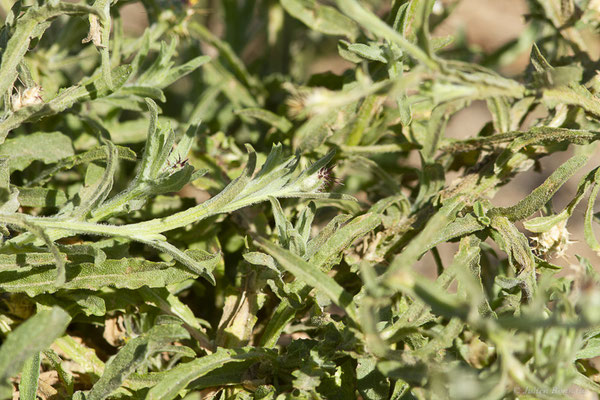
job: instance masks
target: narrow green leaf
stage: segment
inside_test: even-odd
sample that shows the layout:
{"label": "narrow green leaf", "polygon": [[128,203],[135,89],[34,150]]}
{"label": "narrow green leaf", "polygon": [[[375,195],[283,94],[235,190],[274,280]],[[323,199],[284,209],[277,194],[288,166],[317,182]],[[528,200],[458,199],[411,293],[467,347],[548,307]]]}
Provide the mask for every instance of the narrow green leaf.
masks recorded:
{"label": "narrow green leaf", "polygon": [[312,223],[313,223],[316,211],[316,207],[315,203],[311,201],[301,212],[297,219],[296,223],[294,227],[295,229],[302,238],[303,242],[306,243],[309,241],[311,232]]}
{"label": "narrow green leaf", "polygon": [[159,88],[147,86],[129,85],[121,88],[118,95],[132,95],[141,97],[146,98],[151,98],[163,102],[167,101],[163,91]]}
{"label": "narrow green leaf", "polygon": [[104,400],[113,392],[117,389],[130,374],[134,372],[135,368],[145,361],[149,354],[148,336],[133,338],[120,350],[115,357],[109,360],[106,364],[102,375],[86,396],[86,400]]}
{"label": "narrow green leaf", "polygon": [[194,121],[190,121],[189,125],[181,139],[179,141],[176,148],[171,152],[171,155],[168,160],[176,161],[185,160],[188,156],[193,147],[197,141],[200,128],[201,121],[197,120],[192,120]]}
{"label": "narrow green leaf", "polygon": [[290,242],[290,233],[291,227],[287,227],[289,223],[286,218],[282,208],[279,202],[276,198],[269,197],[273,211],[275,226],[277,230],[279,238],[279,244],[284,248],[289,248]]}
{"label": "narrow green leaf", "polygon": [[174,68],[171,68],[165,78],[161,83],[161,87],[166,87],[170,85],[181,78],[189,74],[207,62],[211,61],[210,57],[206,55],[194,58],[186,63]]}
{"label": "narrow green leaf", "polygon": [[67,199],[65,193],[61,190],[41,188],[40,187],[28,188],[19,187],[18,199],[21,206],[32,207],[57,207],[66,203]]}
{"label": "narrow green leaf", "polygon": [[187,387],[194,380],[204,376],[214,370],[230,363],[238,362],[242,362],[249,359],[268,359],[272,357],[272,353],[265,349],[250,348],[230,349],[219,348],[215,353],[202,357],[190,362],[177,365],[164,375],[162,380],[147,393],[146,400],[170,400],[176,398],[179,392]]}
{"label": "narrow green leaf", "polygon": [[600,184],[596,183],[593,187],[592,191],[589,197],[585,215],[584,224],[584,235],[586,242],[594,252],[600,253],[600,244],[596,238],[594,233],[592,224],[593,218],[593,208],[597,197],[600,190]]}
{"label": "narrow green leaf", "polygon": [[360,26],[378,36],[396,44],[410,55],[427,66],[432,69],[438,69],[438,62],[428,56],[426,52],[409,41],[391,27],[370,11],[365,8],[356,0],[336,0],[336,3],[343,13],[357,22]]}
{"label": "narrow green leaf", "polygon": [[0,397],[5,398],[10,397],[12,393],[12,385],[9,384],[8,379],[13,376],[21,370],[27,359],[44,350],[58,337],[62,335],[70,321],[70,317],[65,311],[58,307],[54,307],[50,310],[41,311],[23,323],[7,336],[0,348]]}
{"label": "narrow green leaf", "polygon": [[[309,243],[304,257],[309,259],[309,263],[320,270],[328,270],[332,267],[328,262],[335,258],[355,240],[376,228],[382,222],[378,214],[369,214],[356,218],[351,222],[340,228],[340,226],[350,219],[350,215],[339,215],[332,219]],[[296,311],[289,301],[285,300],[280,303],[269,322],[261,338],[261,345],[268,347],[274,347],[283,330],[295,315]],[[297,282],[300,284],[294,289],[303,297],[307,296],[312,286],[304,282]]]}
{"label": "narrow green leaf", "polygon": [[589,172],[579,183],[576,195],[573,199],[561,213],[554,215],[545,216],[534,218],[523,222],[524,227],[530,231],[538,233],[548,231],[559,223],[571,217],[576,207],[583,198],[590,187],[600,180],[600,168],[596,168]]}
{"label": "narrow green leaf", "polygon": [[[111,29],[111,15],[110,11],[111,1],[107,0],[95,0],[93,6],[98,12],[98,17],[92,15],[89,17],[90,23],[90,29],[89,36],[97,47],[101,55],[101,65],[102,77],[106,86],[113,91],[114,85],[111,68],[109,48],[110,46],[109,41]],[[98,44],[96,35],[100,35]],[[100,32],[94,32],[94,29],[99,29]],[[100,23],[98,27],[98,19]]]}
{"label": "narrow green leaf", "polygon": [[468,151],[492,146],[496,144],[511,142],[507,149],[499,156],[496,162],[496,169],[498,172],[515,153],[530,145],[547,145],[559,143],[570,143],[582,145],[589,144],[600,139],[600,133],[591,131],[548,127],[534,127],[526,132],[522,132],[518,131],[494,135],[487,137],[469,139],[462,141],[453,143],[442,148],[444,152]]}
{"label": "narrow green leaf", "polygon": [[[72,168],[75,166],[104,159],[109,154],[106,150],[106,146],[101,146],[85,152],[64,158],[58,161],[56,165],[43,171],[31,181],[27,183],[27,187],[44,184],[48,180],[60,170]],[[129,148],[121,146],[116,146],[119,160],[136,161],[137,159],[136,154]]]}
{"label": "narrow green leaf", "polygon": [[94,385],[86,397],[87,400],[102,400],[106,398],[124,383],[123,382],[151,355],[170,348],[166,345],[171,342],[189,339],[189,336],[183,328],[175,324],[163,324],[161,325],[156,325],[147,332],[142,335],[132,339],[127,342],[124,347],[120,349],[118,353],[106,363],[103,374],[100,378]]}
{"label": "narrow green leaf", "polygon": [[456,218],[454,221],[448,224],[441,229],[424,248],[423,253],[430,250],[438,245],[483,229],[486,227],[478,219],[471,214],[469,214],[462,217]]}
{"label": "narrow green leaf", "polygon": [[77,314],[83,314],[87,316],[94,316],[101,317],[105,316],[107,312],[105,300],[89,291],[80,290],[76,291],[70,291],[62,292],[57,295],[44,294],[36,296],[36,300],[38,303],[49,307],[54,306],[59,306],[63,308],[73,316]]}
{"label": "narrow green leaf", "polygon": [[[64,364],[62,360],[53,350],[49,349],[42,352],[51,365],[57,371],[59,378],[66,388],[68,396],[73,394],[73,375],[69,372],[63,367]],[[61,337],[54,342],[58,346],[57,342],[61,340]]]}
{"label": "narrow green leaf", "polygon": [[65,262],[53,240],[49,237],[46,231],[42,228],[31,222],[23,221],[22,226],[24,227],[36,237],[42,240],[54,258],[56,267],[56,272],[55,285],[58,287],[62,286],[65,283],[66,279]]}
{"label": "narrow green leaf", "polygon": [[288,121],[285,117],[281,116],[264,109],[258,108],[245,108],[247,109],[238,110],[236,114],[247,117],[259,120],[264,122],[276,128],[282,132],[287,133],[293,127],[292,123]]}
{"label": "narrow green leaf", "polygon": [[366,60],[377,61],[384,63],[387,63],[388,61],[385,56],[384,50],[380,47],[373,44],[368,45],[360,43],[352,43],[347,46],[347,51],[351,52]]}
{"label": "narrow green leaf", "polygon": [[416,37],[416,41],[420,48],[426,51],[429,56],[433,56],[433,50],[431,44],[431,40],[429,30],[429,18],[434,6],[434,0],[419,0],[417,1],[411,1],[411,6],[408,13],[412,26],[410,28]]}
{"label": "narrow green leaf", "polygon": [[452,318],[449,322],[434,339],[430,340],[424,347],[420,348],[413,353],[419,358],[425,358],[430,355],[441,351],[450,347],[454,344],[454,340],[460,335],[463,330],[465,323],[458,318]]}
{"label": "narrow green leaf", "polygon": [[93,349],[86,346],[68,335],[56,339],[54,345],[70,359],[79,365],[85,373],[96,379],[101,376],[104,369],[104,364],[98,357]]}
{"label": "narrow green leaf", "polygon": [[257,242],[260,247],[277,260],[280,265],[286,270],[294,275],[297,279],[310,286],[315,288],[326,296],[335,303],[344,309],[352,320],[357,321],[357,315],[352,302],[352,296],[347,292],[332,278],[324,273],[313,264],[310,264],[299,257],[286,250],[279,247],[261,238],[257,238]]}
{"label": "narrow green leaf", "polygon": [[591,359],[600,356],[600,338],[594,337],[587,341],[584,347],[579,350],[575,355],[575,359]]}
{"label": "narrow green leaf", "polygon": [[388,399],[390,388],[390,382],[377,369],[377,360],[373,358],[365,358],[358,359],[357,363],[356,374],[358,390],[362,397],[366,400],[381,400]]}
{"label": "narrow green leaf", "polygon": [[492,233],[496,232],[499,234],[493,238],[500,247],[509,257],[509,261],[512,265],[514,259],[521,267],[521,273],[527,274],[535,271],[535,261],[527,239],[514,225],[507,217],[496,215],[491,218],[490,226],[493,230]]}
{"label": "narrow green leaf", "polygon": [[437,196],[443,187],[445,180],[444,168],[439,163],[427,163],[426,161],[422,161],[422,167],[419,173],[420,183],[421,183],[417,197],[415,200],[415,205],[420,207],[431,201],[434,196]]}
{"label": "narrow green leaf", "polygon": [[[242,83],[241,88],[260,88],[263,84],[252,76],[243,62],[234,51],[229,43],[220,39],[202,24],[196,23],[189,24],[189,29],[202,40],[207,41],[218,49],[220,56],[222,56],[233,69],[235,76],[231,81],[233,85]],[[220,70],[216,60],[203,69],[210,71],[212,66]],[[223,71],[219,71],[223,77],[227,76]],[[249,99],[251,103],[255,103],[254,99]]]}
{"label": "narrow green leaf", "polygon": [[[56,262],[54,255],[49,253],[15,253],[13,254],[0,254],[0,271],[15,270],[26,267],[34,267],[38,266],[51,265]],[[66,255],[61,253],[61,257],[66,261]]]}
{"label": "narrow green leaf", "polygon": [[[443,270],[436,280],[434,286],[430,291],[439,291],[445,294],[457,274],[457,270],[476,264],[479,258],[479,242],[475,243],[468,237],[461,240],[461,245],[458,253],[455,254],[452,264]],[[384,329],[381,333],[382,339],[386,340],[390,339],[394,340],[399,333],[418,327],[432,319],[430,315],[430,305],[422,297],[419,301],[415,301],[403,312],[398,320]],[[412,280],[411,274],[415,274],[409,267],[404,269],[409,275],[400,283],[404,286]]]}
{"label": "narrow green leaf", "polygon": [[494,208],[489,211],[490,216],[499,215],[506,216],[509,220],[514,221],[525,219],[543,207],[566,181],[588,162],[588,156],[584,155],[579,155],[573,157],[559,167],[548,177],[544,183],[536,188],[527,196],[517,204],[513,206],[504,208]]}
{"label": "narrow green leaf", "polygon": [[137,84],[145,86],[155,86],[164,80],[167,71],[172,67],[173,63],[172,58],[175,54],[178,41],[177,37],[171,37],[170,43],[167,44],[165,41],[160,41],[160,50],[157,56],[149,67],[143,71],[137,79]]}
{"label": "narrow green leaf", "polygon": [[569,218],[570,215],[565,211],[558,214],[540,217],[534,218],[524,222],[523,225],[526,229],[532,232],[538,233],[547,232],[553,227],[560,223]]}
{"label": "narrow green leaf", "polygon": [[187,326],[187,328],[190,333],[203,347],[208,348],[212,347],[210,340],[204,331],[198,320],[195,316],[191,309],[176,296],[164,288],[155,288],[143,287],[139,289],[141,295],[146,301],[154,304],[166,313],[179,317]]}
{"label": "narrow green leaf", "polygon": [[95,182],[88,186],[87,183],[82,189],[79,194],[80,202],[71,213],[71,217],[75,219],[84,219],[95,207],[103,202],[109,194],[112,188],[114,178],[117,168],[117,150],[114,144],[109,141],[105,141],[107,146],[106,149],[107,154],[106,161],[106,167],[101,177]]}
{"label": "narrow green leaf", "polygon": [[44,293],[53,293],[59,289],[85,289],[96,290],[107,286],[119,288],[137,289],[145,285],[149,287],[163,287],[169,284],[181,282],[194,276],[179,266],[171,266],[167,263],[157,263],[143,260],[125,259],[119,260],[107,260],[99,265],[92,263],[85,263],[66,266],[66,283],[60,287],[56,285],[56,272],[52,269],[43,269],[39,268],[27,271],[10,271],[0,272],[0,289],[7,292],[24,292],[32,296]]}
{"label": "narrow green leaf", "polygon": [[71,139],[67,136],[59,132],[52,132],[48,133],[42,132],[30,134],[6,140],[0,147],[0,156],[8,157],[11,172],[17,170],[21,171],[28,167],[32,162],[38,160],[47,164],[56,162],[64,158],[72,156],[74,153]]}
{"label": "narrow green leaf", "polygon": [[362,141],[365,131],[378,111],[382,101],[382,97],[380,96],[372,95],[365,98],[358,111],[352,129],[348,135],[346,141],[346,145],[351,146],[359,145]]}
{"label": "narrow green leaf", "polygon": [[324,143],[330,132],[329,126],[334,123],[339,116],[339,110],[338,109],[319,114],[310,118],[295,131],[294,138],[294,148],[304,152],[313,151]]}
{"label": "narrow green leaf", "polygon": [[259,343],[262,347],[269,348],[275,347],[280,336],[287,325],[292,321],[297,311],[292,307],[288,301],[281,301],[271,317],[267,326],[264,331]]}
{"label": "narrow green leaf", "polygon": [[600,385],[589,377],[586,376],[579,372],[575,372],[575,378],[573,382],[578,387],[584,388],[592,392],[592,393],[596,392],[596,393],[600,391]]}
{"label": "narrow green leaf", "polygon": [[38,382],[40,371],[40,364],[41,360],[40,353],[38,352],[28,359],[25,363],[21,372],[21,377],[19,385],[19,394],[21,400],[37,400],[37,395]]}
{"label": "narrow green leaf", "polygon": [[[201,389],[225,386],[236,386],[244,383],[247,378],[247,374],[250,369],[251,368],[256,365],[256,360],[249,359],[244,361],[226,364],[222,367],[215,369],[201,377],[196,379],[189,385],[189,389],[196,391]],[[261,391],[260,385],[257,391]]]}
{"label": "narrow green leaf", "polygon": [[341,223],[348,217],[343,215],[328,226],[322,231],[323,235],[320,234],[309,242],[309,244],[306,255],[310,260],[310,264],[320,269],[324,268],[328,262],[329,262],[347,248],[358,238],[374,230],[381,222],[381,216],[373,213],[368,213],[355,218],[340,228],[335,229],[336,225]]}
{"label": "narrow green leaf", "polygon": [[135,239],[141,242],[145,243],[155,248],[168,254],[189,269],[193,273],[201,276],[208,280],[213,285],[217,284],[212,272],[220,258],[220,254],[211,254],[198,250],[193,250],[183,251],[164,240],[159,240],[140,238]]}
{"label": "narrow green leaf", "polygon": [[364,58],[358,55],[353,51],[349,51],[349,46],[353,44],[344,40],[338,40],[338,52],[341,57],[346,60],[352,63],[358,64],[364,61]]}
{"label": "narrow green leaf", "polygon": [[357,27],[353,21],[340,13],[332,7],[321,5],[314,0],[280,0],[281,4],[286,11],[294,17],[300,20],[310,28],[316,31],[331,35],[342,35],[352,39],[356,37],[358,33]]}
{"label": "narrow green leaf", "polygon": [[[172,229],[189,224],[193,221],[213,215],[220,210],[224,210],[226,206],[231,207],[234,199],[239,196],[243,190],[250,181],[254,173],[256,166],[256,154],[250,145],[246,145],[249,155],[248,161],[244,170],[240,176],[234,180],[224,189],[217,195],[197,206],[159,220],[153,220],[139,224],[142,232],[153,231],[156,227],[159,232],[163,232],[165,227]],[[232,211],[238,208],[233,207]]]}
{"label": "narrow green leaf", "polygon": [[502,133],[509,132],[511,129],[511,110],[508,102],[506,98],[500,97],[494,97],[487,100],[487,105],[490,112],[492,114],[494,127],[497,132]]}
{"label": "narrow green leaf", "polygon": [[400,282],[404,280],[404,274],[403,270],[409,266],[413,265],[435,239],[440,231],[455,219],[457,213],[464,205],[460,200],[456,199],[450,200],[431,217],[426,225],[414,239],[412,239],[402,252],[396,256],[385,274],[382,278],[382,281],[393,285],[396,278]]}

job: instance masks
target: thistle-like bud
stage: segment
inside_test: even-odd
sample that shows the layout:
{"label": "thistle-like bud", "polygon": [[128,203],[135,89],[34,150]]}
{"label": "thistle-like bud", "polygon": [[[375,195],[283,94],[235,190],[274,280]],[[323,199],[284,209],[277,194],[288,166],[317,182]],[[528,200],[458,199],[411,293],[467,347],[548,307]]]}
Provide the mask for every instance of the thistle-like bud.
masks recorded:
{"label": "thistle-like bud", "polygon": [[333,176],[332,172],[335,166],[328,167],[323,167],[316,172],[309,176],[303,180],[300,186],[301,190],[307,192],[320,192],[331,187],[332,185],[337,184],[342,184],[341,181],[334,177]]}

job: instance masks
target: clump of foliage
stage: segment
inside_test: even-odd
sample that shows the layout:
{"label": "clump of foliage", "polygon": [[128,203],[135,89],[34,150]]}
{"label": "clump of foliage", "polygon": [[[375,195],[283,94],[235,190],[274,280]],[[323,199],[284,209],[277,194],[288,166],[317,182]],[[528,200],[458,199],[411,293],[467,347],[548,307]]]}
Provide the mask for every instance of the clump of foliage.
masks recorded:
{"label": "clump of foliage", "polygon": [[[430,32],[448,17],[456,3],[427,0],[305,0],[141,1],[136,8],[148,18],[148,26],[140,36],[124,33],[124,1],[67,2],[3,0],[5,19],[0,34],[0,234],[0,376],[0,398],[45,399],[298,399],[565,398],[575,393],[600,392],[600,376],[593,358],[600,356],[600,279],[591,260],[577,256],[567,274],[554,259],[569,253],[568,222],[584,214],[585,240],[593,251],[600,252],[592,227],[599,219],[592,209],[600,188],[599,166],[584,175],[565,209],[554,211],[551,201],[558,189],[590,160],[600,135],[600,82],[587,40],[600,26],[600,6],[595,0],[530,0],[527,31],[492,54],[482,54],[458,37],[432,37]],[[541,158],[567,150],[572,155],[527,196],[508,207],[494,207],[494,194],[517,175],[539,168]],[[477,100],[484,100],[493,118],[476,136],[458,140],[444,135],[448,119]],[[495,72],[531,47],[531,63],[524,75],[510,78]],[[346,62],[345,73],[308,74],[308,68],[322,56]],[[414,266],[429,251],[438,269],[435,281],[424,277]],[[447,242],[458,243],[452,260],[442,258],[436,247]],[[586,198],[585,212],[576,214],[576,206]]]}

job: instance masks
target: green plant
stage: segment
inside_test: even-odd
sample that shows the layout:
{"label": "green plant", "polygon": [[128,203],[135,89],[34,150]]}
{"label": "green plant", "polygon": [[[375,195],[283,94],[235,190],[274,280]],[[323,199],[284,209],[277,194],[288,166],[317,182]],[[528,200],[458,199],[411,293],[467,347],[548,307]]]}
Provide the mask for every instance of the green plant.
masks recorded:
{"label": "green plant", "polygon": [[[575,393],[600,392],[596,357],[600,356],[600,278],[591,259],[571,256],[569,222],[578,220],[577,207],[587,195],[583,224],[585,241],[594,253],[600,251],[592,226],[599,221],[593,209],[600,187],[600,166],[584,173],[570,202],[558,213],[551,205],[557,191],[590,162],[600,135],[599,82],[588,37],[600,27],[600,9],[596,0],[530,0],[527,32],[490,55],[482,53],[460,38],[434,37],[430,33],[449,16],[457,2],[448,2],[434,15],[434,0],[305,0],[143,1],[128,9],[129,1],[60,2],[54,1],[0,1],[5,18],[0,34],[0,300],[0,399],[17,391],[22,398],[127,399],[296,399],[565,398]],[[539,167],[541,158],[565,151],[575,152],[527,196],[508,207],[495,206],[494,194],[517,175]],[[458,140],[445,136],[448,119],[477,100],[485,101],[493,120],[474,136]],[[306,73],[312,62],[334,47],[345,73]],[[507,77],[496,72],[531,46],[531,64],[522,76]],[[133,10],[148,17],[148,26],[139,37],[125,31],[124,14]],[[432,281],[414,267],[429,252],[438,272]],[[449,260],[437,248],[446,243],[459,244]],[[557,263],[558,257],[570,257],[571,273]],[[420,165],[408,160],[415,153]]]}

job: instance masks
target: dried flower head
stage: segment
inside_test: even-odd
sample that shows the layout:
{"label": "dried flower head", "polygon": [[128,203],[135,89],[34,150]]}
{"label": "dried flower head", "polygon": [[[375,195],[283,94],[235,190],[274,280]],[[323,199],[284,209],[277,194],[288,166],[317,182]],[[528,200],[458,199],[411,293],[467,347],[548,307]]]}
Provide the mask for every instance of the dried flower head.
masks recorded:
{"label": "dried flower head", "polygon": [[21,100],[21,94],[20,92],[16,92],[18,93],[12,95],[11,98],[11,106],[14,113],[23,107]]}
{"label": "dried flower head", "polygon": [[439,16],[443,14],[444,12],[444,5],[440,0],[436,0],[434,3],[432,11],[433,14]]}
{"label": "dried flower head", "polygon": [[322,88],[309,89],[305,88],[288,88],[292,92],[292,96],[286,100],[286,103],[290,117],[295,118],[301,118],[315,116],[329,111],[336,102],[335,92]]}
{"label": "dried flower head", "polygon": [[23,92],[21,99],[22,105],[26,107],[30,105],[39,104],[43,102],[41,95],[43,91],[42,87],[38,85],[32,87],[26,88]]}
{"label": "dried flower head", "polygon": [[304,96],[298,94],[290,97],[285,102],[288,108],[288,113],[291,118],[297,118],[301,116],[304,109],[304,100],[305,102]]}
{"label": "dried flower head", "polygon": [[540,255],[544,255],[547,254],[551,256],[561,257],[565,256],[568,246],[573,242],[569,240],[570,233],[567,229],[567,220],[563,220],[552,227],[549,231],[543,232],[532,238],[535,243],[533,250]]}
{"label": "dried flower head", "polygon": [[96,47],[102,48],[107,47],[102,44],[101,30],[101,26],[97,15],[90,15],[89,18],[90,25],[90,29],[87,37],[81,41],[83,43],[87,43],[91,41]]}
{"label": "dried flower head", "polygon": [[43,98],[42,100],[41,94],[43,90],[41,86],[38,85],[26,88],[22,93],[19,89],[16,94],[11,95],[12,110],[17,111],[22,108],[37,104],[43,103]]}

